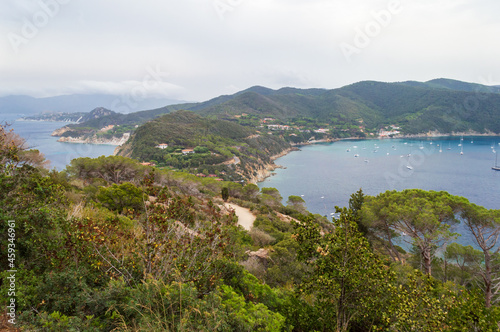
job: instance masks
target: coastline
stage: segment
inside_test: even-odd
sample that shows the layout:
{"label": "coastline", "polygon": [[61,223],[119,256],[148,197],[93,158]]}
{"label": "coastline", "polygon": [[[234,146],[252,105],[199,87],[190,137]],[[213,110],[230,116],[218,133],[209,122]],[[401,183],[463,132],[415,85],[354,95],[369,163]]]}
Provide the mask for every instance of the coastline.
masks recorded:
{"label": "coastline", "polygon": [[456,137],[461,136],[468,137],[472,136],[485,137],[496,137],[500,136],[500,132],[499,134],[492,132],[481,133],[473,131],[462,132],[442,133],[435,131],[428,131],[430,132],[419,134],[411,134],[399,135],[392,137],[396,139],[405,138],[427,138],[450,137]]}
{"label": "coastline", "polygon": [[57,123],[74,124],[78,124],[78,122],[67,120],[69,121],[63,120],[52,120],[54,119],[46,120],[29,119],[23,118],[17,118],[19,119],[15,119],[15,121],[24,122],[52,122]]}
{"label": "coastline", "polygon": [[57,140],[59,142],[71,143],[76,144],[87,144],[106,145],[121,146],[129,139],[130,135],[129,133],[125,133],[122,137],[118,138],[114,137],[110,139],[97,138],[96,136],[85,138],[80,137],[76,138],[70,137],[62,137]]}
{"label": "coastline", "polygon": [[257,175],[254,176],[247,181],[250,183],[256,184],[262,182],[267,178],[271,176],[273,170],[280,168],[285,168],[282,166],[274,163],[274,160],[284,156],[293,151],[300,151],[300,149],[294,146],[289,147],[291,148],[286,149],[279,153],[270,157],[271,161],[270,163],[263,164],[261,169],[256,170]]}

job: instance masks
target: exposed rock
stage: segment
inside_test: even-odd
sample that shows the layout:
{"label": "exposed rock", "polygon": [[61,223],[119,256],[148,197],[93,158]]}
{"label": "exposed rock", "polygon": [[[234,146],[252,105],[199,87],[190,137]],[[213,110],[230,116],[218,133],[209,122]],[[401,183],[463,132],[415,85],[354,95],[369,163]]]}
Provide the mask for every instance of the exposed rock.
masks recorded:
{"label": "exposed rock", "polygon": [[291,223],[289,222],[294,221],[300,224],[301,222],[298,220],[290,216],[280,213],[276,211],[275,212],[276,214],[279,219],[284,222]]}
{"label": "exposed rock", "polygon": [[269,250],[264,248],[260,248],[259,250],[255,251],[246,251],[246,253],[251,259],[251,257],[255,257],[260,259],[265,260],[269,259]]}
{"label": "exposed rock", "polygon": [[61,128],[60,128],[53,131],[51,135],[52,136],[57,136],[57,137],[61,136],[65,133],[72,130],[72,129],[66,126]]}
{"label": "exposed rock", "polygon": [[57,142],[77,143],[92,144],[115,145],[119,146],[125,143],[130,137],[130,133],[124,133],[122,137],[118,138],[119,137],[113,137],[110,139],[103,138],[99,138],[95,135],[88,137],[61,137]]}
{"label": "exposed rock", "polygon": [[271,156],[272,163],[264,163],[256,169],[253,170],[255,174],[250,177],[249,182],[255,184],[264,180],[273,174],[271,172],[278,168],[283,168],[283,166],[275,164],[273,161],[287,154],[292,151],[296,151],[300,150],[296,147],[291,147],[291,148],[283,150],[281,153]]}

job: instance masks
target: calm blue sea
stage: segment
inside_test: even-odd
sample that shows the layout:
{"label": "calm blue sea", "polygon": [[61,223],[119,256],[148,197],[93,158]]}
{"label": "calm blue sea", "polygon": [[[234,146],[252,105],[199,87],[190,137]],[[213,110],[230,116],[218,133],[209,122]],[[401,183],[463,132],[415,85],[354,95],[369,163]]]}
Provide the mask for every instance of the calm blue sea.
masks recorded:
{"label": "calm blue sea", "polygon": [[46,159],[50,161],[50,168],[55,168],[62,171],[70,162],[73,159],[81,157],[98,157],[102,155],[112,155],[116,146],[108,145],[84,144],[65,143],[57,142],[58,137],[54,137],[50,136],[54,130],[62,127],[68,123],[60,122],[45,122],[23,121],[15,120],[23,115],[13,114],[0,114],[0,122],[13,124],[9,127],[16,133],[27,140],[29,147],[37,149],[45,155]]}
{"label": "calm blue sea", "polygon": [[[374,195],[393,189],[400,190],[414,188],[439,191],[443,190],[455,195],[464,196],[472,202],[490,209],[500,209],[500,172],[491,169],[495,162],[495,151],[500,151],[500,137],[456,137],[442,137],[444,138],[421,139],[348,140],[333,143],[302,146],[300,151],[293,152],[275,161],[287,169],[277,169],[274,175],[259,183],[259,187],[274,187],[279,190],[285,202],[290,195],[302,196],[311,212],[330,217],[335,210],[335,206],[347,206],[351,194],[362,188],[365,194]],[[463,236],[458,242],[471,245],[469,238]],[[459,227],[458,232],[463,233]]]}

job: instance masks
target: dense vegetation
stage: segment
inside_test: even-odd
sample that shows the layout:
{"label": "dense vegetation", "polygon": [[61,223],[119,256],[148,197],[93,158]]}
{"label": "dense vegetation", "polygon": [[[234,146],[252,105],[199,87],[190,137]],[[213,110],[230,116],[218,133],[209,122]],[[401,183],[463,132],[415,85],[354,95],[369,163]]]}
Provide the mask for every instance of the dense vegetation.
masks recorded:
{"label": "dense vegetation", "polygon": [[[292,143],[303,143],[314,139],[377,136],[379,130],[394,125],[404,134],[423,134],[433,131],[445,134],[469,132],[500,134],[500,87],[495,87],[444,79],[439,79],[426,82],[415,82],[387,83],[364,81],[333,90],[283,88],[276,91],[262,87],[253,87],[229,96],[221,96],[205,102],[173,105],[158,109],[127,114],[114,113],[101,116],[70,127],[71,131],[65,134],[74,137],[96,134],[100,129],[110,125],[124,128],[129,132],[133,132],[136,126],[165,114],[178,110],[190,110],[204,116],[212,116],[250,127],[262,127],[266,129],[269,124],[287,125],[289,130],[273,133]],[[107,135],[119,137],[126,131],[113,129]],[[314,133],[319,129],[328,129],[327,133]],[[270,122],[263,119],[272,119]]]}
{"label": "dense vegetation", "polygon": [[[291,147],[280,137],[260,132],[252,128],[226,121],[202,117],[192,112],[186,111],[177,111],[149,122],[137,129],[131,140],[118,153],[143,161],[150,161],[159,166],[168,166],[206,175],[217,173],[222,178],[235,181],[252,178],[263,165],[270,163],[270,156],[278,154]],[[158,144],[168,144],[168,148],[163,149],[157,148]],[[186,152],[186,148],[193,151]]]}
{"label": "dense vegetation", "polygon": [[197,111],[204,115],[213,114],[222,117],[245,114],[293,121],[299,118],[307,118],[325,122],[332,131],[339,130],[338,125],[363,125],[367,132],[374,132],[385,126],[393,124],[402,127],[403,133],[410,134],[425,133],[431,130],[448,133],[472,130],[479,132],[491,131],[500,134],[499,107],[500,96],[498,87],[493,87],[456,81],[440,79],[422,83],[417,82],[387,83],[366,81],[332,90],[310,89],[306,90],[286,88],[275,91],[259,87],[255,87],[236,94],[231,99],[209,104],[204,107],[198,107]]}
{"label": "dense vegetation", "polygon": [[[21,139],[2,128],[0,135],[0,231],[8,235],[9,220],[15,220],[15,241],[2,235],[0,248],[6,253],[10,243],[15,243],[15,260],[1,254],[2,268],[13,263],[17,271],[15,276],[16,326],[24,331],[391,331],[497,331],[499,327],[498,284],[499,261],[497,240],[500,233],[500,210],[489,210],[447,193],[418,190],[391,191],[372,197],[359,192],[353,194],[348,208],[339,209],[340,217],[332,220],[308,213],[300,196],[290,196],[285,206],[277,189],[198,178],[189,174],[154,169],[122,156],[75,159],[64,172],[48,171],[41,167],[44,159],[35,151],[27,151]],[[257,217],[250,232],[237,225],[236,215],[225,207],[221,196],[235,204],[249,208]],[[452,226],[462,221],[475,242],[475,247],[464,247],[451,242],[455,236]],[[0,303],[4,309],[10,300],[7,267],[3,269],[0,287]],[[0,322],[7,324],[7,315]]]}

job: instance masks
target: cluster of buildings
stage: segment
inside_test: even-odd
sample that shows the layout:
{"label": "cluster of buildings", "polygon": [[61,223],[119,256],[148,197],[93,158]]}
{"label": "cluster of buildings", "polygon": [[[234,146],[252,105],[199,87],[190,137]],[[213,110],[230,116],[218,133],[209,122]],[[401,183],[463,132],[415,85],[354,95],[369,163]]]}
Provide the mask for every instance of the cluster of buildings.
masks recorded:
{"label": "cluster of buildings", "polygon": [[[301,132],[311,132],[310,130],[302,130],[297,127],[292,127],[287,125],[273,124],[269,124],[271,125],[267,125],[267,127],[269,130],[276,131],[280,130],[281,131],[294,130],[298,130]],[[329,132],[329,129],[321,128],[313,130],[313,132],[325,134]]]}
{"label": "cluster of buildings", "polygon": [[[194,153],[194,149],[190,148],[185,148],[187,149],[183,149],[182,152],[184,155]],[[155,147],[163,150],[168,148],[168,144],[164,143],[162,143],[155,146]]]}
{"label": "cluster of buildings", "polygon": [[271,130],[275,131],[278,130],[288,130],[297,129],[299,128],[291,127],[287,125],[271,124],[272,125],[267,125],[268,129]]}
{"label": "cluster of buildings", "polygon": [[381,137],[391,137],[400,134],[400,130],[399,132],[400,127],[393,125],[389,126],[388,126],[383,129],[380,130],[378,134],[380,138]]}

